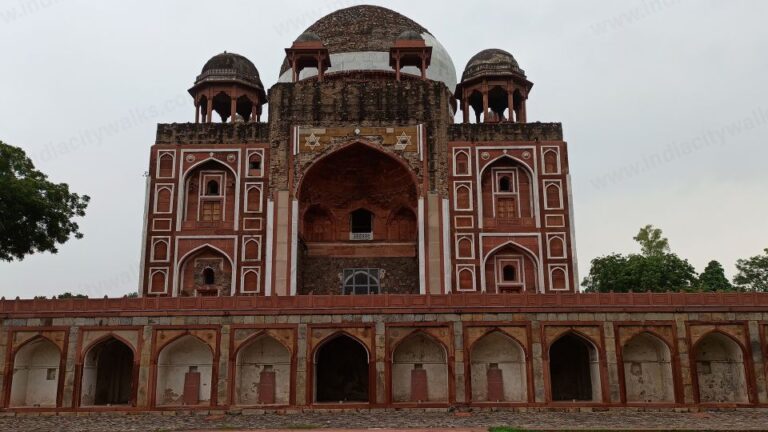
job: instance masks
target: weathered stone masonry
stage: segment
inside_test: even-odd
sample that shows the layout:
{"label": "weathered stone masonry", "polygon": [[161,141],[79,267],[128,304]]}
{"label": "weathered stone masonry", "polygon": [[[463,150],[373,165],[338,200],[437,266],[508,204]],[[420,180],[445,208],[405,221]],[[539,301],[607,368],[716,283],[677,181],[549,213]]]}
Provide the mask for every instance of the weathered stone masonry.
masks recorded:
{"label": "weathered stone masonry", "polygon": [[[287,298],[201,298],[1,301],[0,354],[5,360],[0,371],[0,407],[11,408],[12,381],[20,379],[25,345],[51,342],[62,354],[56,380],[56,403],[15,409],[48,410],[139,409],[179,409],[178,405],[164,405],[157,388],[158,372],[162,348],[186,337],[210,348],[210,400],[186,408],[322,406],[327,407],[371,406],[436,407],[460,405],[483,406],[637,406],[664,407],[768,405],[765,380],[765,331],[768,324],[768,296],[760,294],[712,294],[456,295],[440,296],[314,296]],[[318,403],[313,397],[318,366],[313,359],[326,341],[349,336],[370,351],[370,403]],[[130,401],[126,405],[94,407],[83,403],[86,357],[90,348],[109,337],[120,339],[134,352]],[[596,397],[577,401],[552,400],[558,390],[550,356],[555,344],[573,336],[589,343],[595,365],[588,372]],[[240,386],[238,354],[255,341],[269,342],[286,355],[277,383],[277,397],[269,403],[261,403]],[[429,374],[427,400],[417,401],[397,396],[411,391],[411,378],[397,371],[410,361]],[[408,342],[435,346],[437,357],[429,359],[429,348],[422,360],[407,360],[396,349]],[[500,401],[488,401],[489,383],[482,371],[490,368],[503,370]],[[520,350],[521,365],[503,356],[514,346]],[[649,356],[655,349],[663,349],[667,355]],[[489,349],[502,357],[485,359]],[[669,368],[669,374],[658,373],[658,368]],[[577,363],[575,353],[568,360]],[[638,400],[639,394],[652,400]]]}

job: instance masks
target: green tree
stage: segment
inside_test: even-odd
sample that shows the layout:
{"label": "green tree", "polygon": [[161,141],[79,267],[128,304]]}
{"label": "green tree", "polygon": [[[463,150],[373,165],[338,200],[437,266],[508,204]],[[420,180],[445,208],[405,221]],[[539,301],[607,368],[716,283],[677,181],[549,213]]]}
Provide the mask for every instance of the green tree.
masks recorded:
{"label": "green tree", "polygon": [[697,280],[695,268],[687,261],[672,253],[660,255],[648,256],[637,254],[631,254],[626,256],[615,254],[593,259],[589,275],[584,279],[583,284],[586,292],[627,292],[631,291],[640,292],[650,291],[659,292],[690,290],[695,286]]}
{"label": "green tree", "polygon": [[55,297],[58,299],[87,299],[88,297],[87,295],[81,294],[74,294],[70,292],[66,292]]}
{"label": "green tree", "polygon": [[72,220],[76,216],[83,217],[90,197],[70,192],[67,184],[63,183],[58,184],[48,181],[46,175],[38,171],[22,149],[0,142],[0,260],[11,261],[15,259],[22,260],[25,256],[39,252],[57,253],[57,245],[63,244],[73,236],[79,239],[83,236],[77,223]]}
{"label": "green tree", "polygon": [[639,232],[633,239],[641,245],[641,253],[646,256],[661,255],[670,252],[670,249],[668,239],[663,236],[662,230],[649,224],[642,228],[641,228]]}
{"label": "green tree", "polygon": [[744,290],[763,292],[768,292],[768,248],[765,248],[764,254],[755,256],[745,259],[741,259],[737,260],[736,267],[738,272],[734,279],[734,283]]}
{"label": "green tree", "polygon": [[582,284],[587,292],[618,292],[641,291],[664,292],[669,291],[692,290],[696,285],[698,279],[694,267],[687,261],[670,252],[667,238],[663,237],[661,230],[650,225],[646,225],[634,238],[641,246],[642,254],[632,254],[626,255],[616,254],[595,258],[592,263],[589,275],[585,278]]}
{"label": "green tree", "polygon": [[717,261],[714,260],[709,262],[705,269],[699,276],[697,288],[698,291],[708,291],[712,292],[717,291],[732,291],[735,289],[725,275],[722,265]]}

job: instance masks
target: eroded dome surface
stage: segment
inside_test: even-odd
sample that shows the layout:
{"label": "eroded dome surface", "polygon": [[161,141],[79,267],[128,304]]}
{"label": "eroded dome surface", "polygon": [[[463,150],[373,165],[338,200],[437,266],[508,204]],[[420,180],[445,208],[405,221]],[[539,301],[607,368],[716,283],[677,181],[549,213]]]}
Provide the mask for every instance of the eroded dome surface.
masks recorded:
{"label": "eroded dome surface", "polygon": [[[432,47],[431,65],[427,70],[427,79],[443,82],[452,93],[456,85],[456,72],[454,64],[449,54],[436,38],[425,28],[404,15],[382,7],[364,5],[338,10],[318,20],[303,32],[317,35],[328,49],[331,60],[331,66],[325,73],[357,71],[392,71],[389,62],[389,52],[394,43],[401,35],[414,32],[422,37],[426,44]],[[286,59],[281,68],[279,82],[291,82],[292,76]],[[417,75],[421,75],[417,67],[403,67],[402,72]],[[300,79],[316,75],[315,69],[304,69],[301,74]]]}

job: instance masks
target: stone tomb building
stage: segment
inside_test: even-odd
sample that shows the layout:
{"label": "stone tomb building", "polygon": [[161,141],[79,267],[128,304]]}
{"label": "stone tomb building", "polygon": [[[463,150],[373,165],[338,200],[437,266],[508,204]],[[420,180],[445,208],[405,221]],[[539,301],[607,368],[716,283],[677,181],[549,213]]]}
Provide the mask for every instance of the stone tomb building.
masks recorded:
{"label": "stone tomb building", "polygon": [[488,406],[620,406],[675,407],[767,405],[765,361],[768,296],[757,294],[579,294],[567,149],[560,124],[530,122],[526,106],[533,84],[511,54],[498,49],[482,50],[469,61],[459,80],[448,52],[426,28],[393,11],[368,5],[336,11],[313,24],[288,47],[278,80],[267,92],[253,62],[226,51],[208,60],[189,91],[194,105],[194,123],[158,125],[156,142],[150,150],[139,298],[76,300],[0,300],[0,407],[5,410],[94,411],[317,407],[330,408]]}

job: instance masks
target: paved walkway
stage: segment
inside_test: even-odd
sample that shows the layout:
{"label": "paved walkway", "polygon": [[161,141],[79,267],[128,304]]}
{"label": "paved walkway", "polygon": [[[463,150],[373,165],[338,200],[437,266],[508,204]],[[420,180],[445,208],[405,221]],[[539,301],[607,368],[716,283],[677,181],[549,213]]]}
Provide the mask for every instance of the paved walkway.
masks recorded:
{"label": "paved walkway", "polygon": [[746,409],[736,411],[723,411],[688,413],[618,410],[602,412],[564,412],[534,411],[524,412],[502,411],[485,411],[455,414],[443,411],[400,411],[386,410],[330,412],[311,412],[287,414],[225,415],[186,414],[173,416],[161,413],[127,415],[105,414],[82,416],[26,416],[0,417],[0,431],[7,432],[55,431],[78,432],[131,432],[212,431],[223,430],[227,432],[253,430],[292,431],[301,430],[326,432],[343,430],[349,432],[355,428],[374,428],[375,432],[393,431],[410,431],[414,428],[427,428],[420,431],[483,432],[492,426],[507,426],[521,429],[586,431],[605,430],[640,431],[680,430],[713,431],[768,431],[768,409]]}

